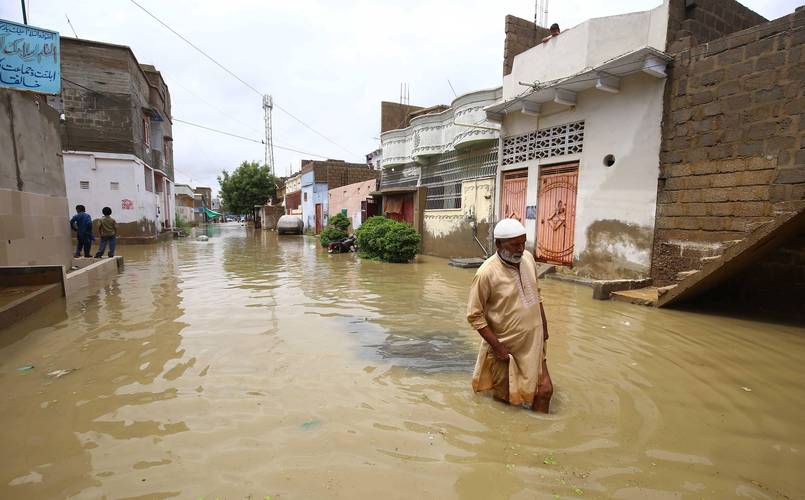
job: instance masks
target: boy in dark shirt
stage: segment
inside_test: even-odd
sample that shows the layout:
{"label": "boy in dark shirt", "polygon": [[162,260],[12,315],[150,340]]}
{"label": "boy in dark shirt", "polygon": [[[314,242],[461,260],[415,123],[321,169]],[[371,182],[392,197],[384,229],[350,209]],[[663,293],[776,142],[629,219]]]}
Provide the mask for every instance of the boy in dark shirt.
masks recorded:
{"label": "boy in dark shirt", "polygon": [[84,257],[91,258],[91,247],[93,238],[92,231],[92,219],[90,215],[86,213],[86,209],[82,204],[75,207],[77,213],[71,218],[70,223],[71,229],[77,233],[77,245],[74,257],[79,258],[83,249]]}
{"label": "boy in dark shirt", "polygon": [[108,207],[104,207],[102,210],[103,216],[99,222],[99,234],[101,238],[99,249],[94,258],[102,258],[108,242],[109,245],[109,250],[108,257],[114,257],[116,242],[117,230],[116,221],[111,216],[112,210]]}

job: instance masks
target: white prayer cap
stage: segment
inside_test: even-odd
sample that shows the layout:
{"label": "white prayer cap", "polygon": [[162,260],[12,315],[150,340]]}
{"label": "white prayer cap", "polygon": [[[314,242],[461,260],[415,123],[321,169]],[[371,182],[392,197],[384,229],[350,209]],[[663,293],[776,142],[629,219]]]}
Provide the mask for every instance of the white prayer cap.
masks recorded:
{"label": "white prayer cap", "polygon": [[506,218],[497,223],[494,229],[494,239],[506,239],[521,236],[526,234],[526,229],[518,220],[510,218]]}

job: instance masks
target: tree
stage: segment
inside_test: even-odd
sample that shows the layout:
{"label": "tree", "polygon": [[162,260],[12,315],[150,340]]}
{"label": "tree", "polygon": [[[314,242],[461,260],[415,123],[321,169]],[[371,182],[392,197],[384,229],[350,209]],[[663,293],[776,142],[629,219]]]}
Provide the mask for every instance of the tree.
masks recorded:
{"label": "tree", "polygon": [[277,178],[270,174],[268,167],[257,162],[244,161],[231,175],[226,169],[217,179],[220,186],[220,192],[223,204],[231,213],[240,214],[251,213],[255,205],[263,205],[271,197],[275,195],[277,182]]}

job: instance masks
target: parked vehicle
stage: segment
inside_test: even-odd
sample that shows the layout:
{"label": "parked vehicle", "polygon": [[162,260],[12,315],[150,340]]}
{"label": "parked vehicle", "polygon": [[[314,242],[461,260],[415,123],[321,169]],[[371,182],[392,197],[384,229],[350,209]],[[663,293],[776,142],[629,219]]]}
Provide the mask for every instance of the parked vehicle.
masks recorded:
{"label": "parked vehicle", "polygon": [[356,243],[356,237],[353,235],[339,240],[328,245],[328,253],[345,253],[354,252],[357,250]]}

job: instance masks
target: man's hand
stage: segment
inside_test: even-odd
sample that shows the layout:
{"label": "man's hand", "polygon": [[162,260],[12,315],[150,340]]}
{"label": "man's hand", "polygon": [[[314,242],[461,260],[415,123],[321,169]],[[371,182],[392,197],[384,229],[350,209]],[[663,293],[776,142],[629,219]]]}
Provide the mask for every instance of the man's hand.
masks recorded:
{"label": "man's hand", "polygon": [[489,326],[485,326],[477,331],[481,336],[489,345],[495,357],[499,360],[503,361],[508,360],[510,352],[506,346],[499,341]]}
{"label": "man's hand", "polygon": [[489,345],[492,347],[493,353],[498,360],[503,361],[508,361],[510,353],[509,349],[506,346],[499,342],[496,342],[495,345]]}

